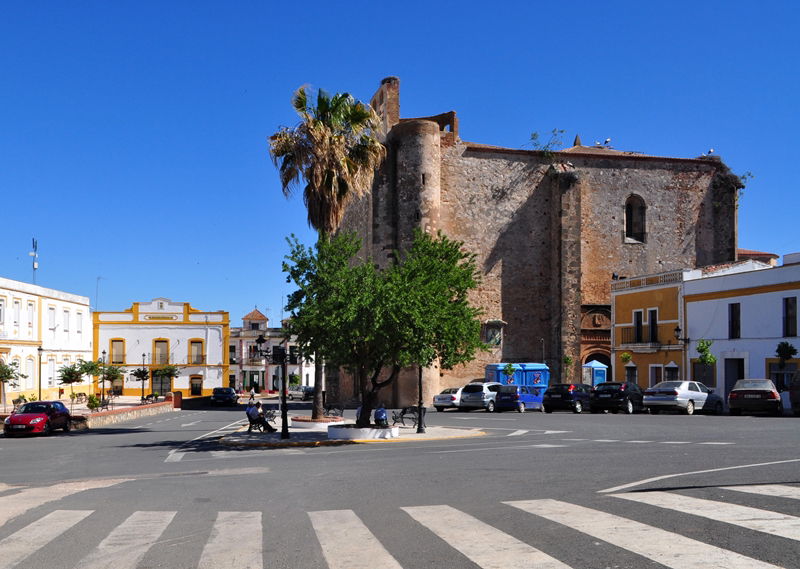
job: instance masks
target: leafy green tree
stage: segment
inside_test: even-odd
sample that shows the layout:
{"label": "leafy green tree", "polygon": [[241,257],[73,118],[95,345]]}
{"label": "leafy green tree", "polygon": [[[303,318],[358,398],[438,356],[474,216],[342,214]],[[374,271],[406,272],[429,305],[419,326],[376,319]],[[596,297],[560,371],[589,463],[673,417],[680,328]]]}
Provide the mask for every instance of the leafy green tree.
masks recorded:
{"label": "leafy green tree", "polygon": [[779,369],[783,369],[785,367],[786,361],[793,358],[798,353],[796,348],[792,344],[787,341],[781,341],[777,346],[776,351],[776,355],[779,359]]}
{"label": "leafy green tree", "polygon": [[89,361],[82,360],[78,360],[78,368],[82,375],[89,376],[96,378],[100,376],[103,365],[102,362],[98,361],[88,360]]}
{"label": "leafy green tree", "polygon": [[130,372],[130,375],[136,379],[136,381],[140,382],[142,387],[142,394],[144,389],[144,384],[150,377],[150,370],[144,367],[139,367],[141,368],[137,368]]}
{"label": "leafy green tree", "polygon": [[[295,127],[283,127],[270,137],[270,155],[279,172],[282,189],[285,196],[289,198],[295,188],[303,183],[303,198],[307,209],[309,225],[318,231],[320,241],[325,241],[340,225],[347,203],[352,199],[370,191],[375,171],[383,161],[386,150],[376,137],[380,121],[370,106],[354,99],[349,93],[338,93],[332,96],[321,89],[317,91],[316,104],[310,103],[307,87],[299,87],[292,99],[292,105],[301,119]],[[323,359],[315,354],[315,388],[312,418],[317,419],[323,416],[321,384]]]}
{"label": "leafy green tree", "polygon": [[511,363],[507,363],[505,367],[502,369],[503,373],[509,381],[512,378],[515,372],[515,368],[513,364]]}
{"label": "leafy green tree", "polygon": [[70,391],[71,409],[75,399],[74,392],[74,383],[80,383],[83,379],[83,374],[79,363],[68,365],[61,367],[58,371],[58,377],[60,384],[70,385]]}
{"label": "leafy green tree", "polygon": [[17,361],[14,361],[7,363],[0,361],[0,385],[2,385],[2,398],[5,412],[6,398],[6,384],[10,385],[13,387],[17,387],[20,379],[24,379],[28,376],[22,373],[18,370],[19,365]]}
{"label": "leafy green tree", "polygon": [[478,276],[474,256],[463,251],[460,243],[439,235],[435,238],[418,231],[410,248],[402,253],[396,253],[397,263],[381,272],[370,260],[357,260],[360,244],[354,234],[343,234],[326,241],[319,240],[315,249],[307,248],[294,239],[290,241],[291,252],[283,269],[298,289],[289,298],[288,308],[292,315],[286,332],[295,335],[302,351],[314,351],[331,364],[346,368],[354,377],[360,390],[362,407],[360,424],[368,423],[380,390],[395,381],[401,369],[411,365],[430,366],[436,359],[444,370],[473,359],[477,350],[483,348],[480,338],[479,310],[468,304],[468,292],[477,286]]}

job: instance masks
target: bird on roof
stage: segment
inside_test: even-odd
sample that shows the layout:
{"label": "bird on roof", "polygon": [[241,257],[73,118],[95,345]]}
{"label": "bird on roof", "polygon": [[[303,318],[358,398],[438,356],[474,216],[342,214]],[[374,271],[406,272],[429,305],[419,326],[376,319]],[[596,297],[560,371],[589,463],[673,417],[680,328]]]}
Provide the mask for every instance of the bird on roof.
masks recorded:
{"label": "bird on roof", "polygon": [[606,138],[604,144],[606,145],[610,144],[611,140],[611,138]]}
{"label": "bird on roof", "polygon": [[601,143],[599,141],[595,141],[595,146],[601,146]]}
{"label": "bird on roof", "polygon": [[709,155],[714,153],[714,148],[710,148],[708,151],[708,153]]}

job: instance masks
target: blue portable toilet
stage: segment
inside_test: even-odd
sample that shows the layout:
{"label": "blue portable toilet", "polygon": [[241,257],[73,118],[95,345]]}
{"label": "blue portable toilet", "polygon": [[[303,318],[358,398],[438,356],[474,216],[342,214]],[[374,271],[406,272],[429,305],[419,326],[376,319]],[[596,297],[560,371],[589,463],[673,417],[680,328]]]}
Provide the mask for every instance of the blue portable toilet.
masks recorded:
{"label": "blue portable toilet", "polygon": [[494,364],[488,364],[485,369],[485,381],[490,382],[496,382],[508,385],[526,386],[532,395],[531,408],[541,408],[544,391],[548,388],[550,377],[550,371],[547,365],[542,363],[513,363],[514,373],[511,377],[506,376],[504,370],[508,364],[506,363],[496,363]]}
{"label": "blue portable toilet", "polygon": [[582,366],[582,383],[595,386],[599,383],[607,381],[607,374],[608,366],[597,361],[593,360],[593,361],[588,362]]}

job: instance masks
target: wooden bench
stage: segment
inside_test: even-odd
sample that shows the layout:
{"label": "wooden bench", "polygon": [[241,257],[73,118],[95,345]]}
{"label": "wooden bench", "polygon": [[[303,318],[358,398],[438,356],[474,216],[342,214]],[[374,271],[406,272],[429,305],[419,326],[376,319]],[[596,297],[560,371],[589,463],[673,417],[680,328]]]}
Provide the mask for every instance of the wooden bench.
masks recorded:
{"label": "wooden bench", "polygon": [[86,403],[86,402],[88,398],[87,394],[84,392],[79,392],[75,394],[75,403]]}
{"label": "wooden bench", "polygon": [[[249,427],[248,432],[252,430],[256,430],[260,432],[264,432],[264,426],[262,422],[251,419],[248,415],[247,420],[248,418]],[[275,409],[264,410],[262,415],[267,422],[275,422]]]}
{"label": "wooden bench", "polygon": [[393,426],[399,423],[406,427],[405,419],[413,420],[412,426],[416,428],[418,417],[418,409],[415,405],[411,407],[407,407],[399,410],[392,410],[392,416]]}
{"label": "wooden bench", "polygon": [[97,410],[101,410],[106,409],[104,410],[109,410],[109,405],[111,404],[111,400],[107,398],[107,399],[101,399],[98,407]]}

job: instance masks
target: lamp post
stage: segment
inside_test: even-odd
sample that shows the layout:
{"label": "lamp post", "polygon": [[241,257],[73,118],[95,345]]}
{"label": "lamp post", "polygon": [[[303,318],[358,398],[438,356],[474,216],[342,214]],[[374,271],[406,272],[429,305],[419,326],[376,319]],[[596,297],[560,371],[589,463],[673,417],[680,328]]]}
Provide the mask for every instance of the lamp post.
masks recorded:
{"label": "lamp post", "polygon": [[263,349],[263,345],[266,341],[262,334],[256,340],[258,354],[265,358],[265,368],[268,369],[268,364],[270,361],[281,366],[280,404],[281,418],[282,422],[280,439],[290,439],[288,427],[288,414],[286,398],[286,382],[287,366],[286,349],[281,346],[274,346],[272,353]]}
{"label": "lamp post", "polygon": [[686,353],[685,346],[690,343],[690,338],[686,337],[685,338],[681,337],[682,331],[681,326],[677,325],[674,330],[674,335],[675,339],[683,344],[684,348],[681,355],[683,372],[684,378],[688,377],[686,366]]}
{"label": "lamp post", "polygon": [[105,399],[104,394],[104,386],[105,378],[104,374],[105,370],[105,360],[107,352],[104,350],[100,353],[102,354],[101,361],[101,374],[100,378],[101,386],[101,401]]}
{"label": "lamp post", "polygon": [[[145,379],[144,374],[143,372],[143,376],[141,379],[141,401],[143,402],[145,398],[144,394],[145,392]],[[144,352],[142,355],[142,369],[145,370],[146,359],[146,355]]]}
{"label": "lamp post", "polygon": [[425,433],[424,416],[425,410],[423,406],[423,394],[422,375],[423,367],[420,363],[418,374],[418,402],[417,425],[417,433]]}
{"label": "lamp post", "polygon": [[43,349],[40,345],[37,349],[38,353],[38,366],[39,370],[38,377],[38,399],[41,400],[42,376],[42,359]]}

